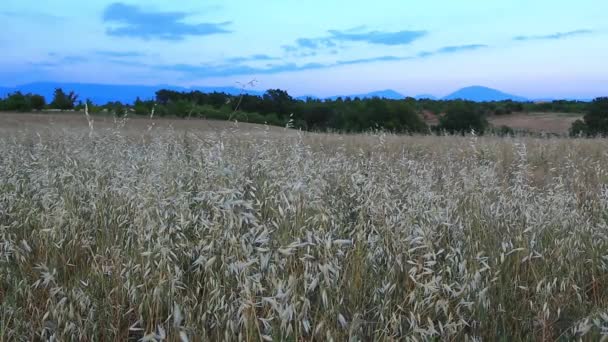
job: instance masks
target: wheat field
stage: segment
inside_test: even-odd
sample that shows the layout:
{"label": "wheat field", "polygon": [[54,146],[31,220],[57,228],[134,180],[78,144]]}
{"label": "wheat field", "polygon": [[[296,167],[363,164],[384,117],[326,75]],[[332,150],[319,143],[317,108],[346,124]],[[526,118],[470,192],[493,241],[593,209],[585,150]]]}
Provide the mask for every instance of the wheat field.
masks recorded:
{"label": "wheat field", "polygon": [[0,139],[0,340],[88,341],[333,341],[426,341],[514,341],[597,340],[608,337],[608,141],[599,139],[397,136],[380,132],[355,135],[319,134],[229,124],[213,130],[161,127],[143,120],[135,130],[125,118],[103,127],[61,125],[2,131]]}

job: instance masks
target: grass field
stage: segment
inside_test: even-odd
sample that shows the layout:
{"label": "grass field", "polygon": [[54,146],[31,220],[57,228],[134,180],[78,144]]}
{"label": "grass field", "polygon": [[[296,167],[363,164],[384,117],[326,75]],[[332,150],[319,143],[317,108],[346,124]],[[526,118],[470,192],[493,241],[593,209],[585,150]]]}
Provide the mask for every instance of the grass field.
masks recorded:
{"label": "grass field", "polygon": [[167,341],[249,340],[301,341],[386,340],[512,341],[599,340],[608,333],[608,140],[595,139],[399,136],[380,134],[340,135],[303,133],[279,128],[192,120],[95,120],[91,128],[81,115],[35,116],[0,115],[0,340],[120,340]]}
{"label": "grass field", "polygon": [[489,121],[493,126],[498,127],[505,125],[517,130],[524,130],[532,132],[541,132],[563,134],[567,134],[573,122],[578,119],[582,119],[583,115],[572,113],[515,113],[507,115],[495,116],[490,117]]}

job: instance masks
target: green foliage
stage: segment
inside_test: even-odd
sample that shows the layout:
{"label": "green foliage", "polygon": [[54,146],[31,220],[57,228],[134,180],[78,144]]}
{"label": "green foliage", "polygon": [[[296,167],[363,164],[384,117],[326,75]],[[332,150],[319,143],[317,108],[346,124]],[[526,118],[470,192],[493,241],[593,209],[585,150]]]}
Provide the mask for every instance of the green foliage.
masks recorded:
{"label": "green foliage", "polygon": [[44,97],[40,95],[32,94],[24,94],[18,91],[8,95],[6,99],[0,99],[0,110],[9,111],[25,112],[29,112],[33,110],[40,110],[44,109],[46,102]]}
{"label": "green foliage", "polygon": [[589,111],[584,117],[584,121],[587,128],[587,133],[592,136],[599,135],[608,135],[608,97],[602,97],[594,100],[589,107]]}
{"label": "green foliage", "polygon": [[57,88],[54,93],[54,98],[50,105],[51,108],[63,110],[70,110],[75,108],[75,104],[77,100],[78,96],[72,91],[66,94],[61,88]]}
{"label": "green foliage", "polygon": [[87,99],[86,102],[87,108],[89,113],[92,114],[96,114],[101,112],[103,108],[100,106],[95,105],[90,99]]}
{"label": "green foliage", "polygon": [[472,130],[478,133],[483,133],[483,132],[487,126],[487,121],[483,115],[477,110],[472,102],[464,101],[454,101],[448,106],[446,115],[441,118],[439,128],[452,133],[466,133],[472,131]]}
{"label": "green foliage", "polygon": [[44,97],[40,95],[32,94],[30,95],[29,96],[30,104],[32,109],[40,111],[41,110],[46,106],[46,101]]}
{"label": "green foliage", "polygon": [[3,102],[3,110],[23,112],[28,112],[32,110],[32,107],[30,95],[25,95],[20,92],[16,92],[9,95]]}
{"label": "green foliage", "polygon": [[513,136],[515,135],[515,131],[510,127],[505,125],[500,125],[502,126],[492,129],[492,133],[499,136]]}
{"label": "green foliage", "polygon": [[117,100],[116,102],[109,102],[104,106],[103,107],[111,114],[118,116],[123,116],[127,110],[127,107]]}
{"label": "green foliage", "polygon": [[570,136],[574,137],[579,136],[586,136],[590,133],[588,133],[588,128],[584,121],[583,121],[579,119],[574,122],[573,123],[569,131]]}
{"label": "green foliage", "polygon": [[142,101],[138,96],[134,102],[133,109],[136,115],[150,115],[154,106],[154,101]]}

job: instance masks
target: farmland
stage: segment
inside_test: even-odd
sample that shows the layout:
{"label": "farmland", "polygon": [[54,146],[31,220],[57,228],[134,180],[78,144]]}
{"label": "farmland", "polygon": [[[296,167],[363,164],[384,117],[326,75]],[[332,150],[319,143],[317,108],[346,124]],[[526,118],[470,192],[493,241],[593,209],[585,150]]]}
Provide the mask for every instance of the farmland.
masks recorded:
{"label": "farmland", "polygon": [[344,134],[313,133],[259,125],[199,120],[93,118],[91,124],[79,115],[0,114],[0,340],[214,340],[497,340],[599,340],[608,328],[608,140],[479,136],[405,136],[382,133]]}

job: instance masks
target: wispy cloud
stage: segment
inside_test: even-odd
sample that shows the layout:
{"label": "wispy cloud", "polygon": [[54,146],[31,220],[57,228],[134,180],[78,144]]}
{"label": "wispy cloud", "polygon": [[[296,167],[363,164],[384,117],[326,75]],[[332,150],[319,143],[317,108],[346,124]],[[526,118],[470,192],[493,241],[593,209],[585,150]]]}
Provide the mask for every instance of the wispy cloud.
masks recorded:
{"label": "wispy cloud", "polygon": [[565,32],[559,32],[551,34],[543,35],[523,35],[512,38],[517,41],[541,40],[558,40],[572,37],[577,36],[586,35],[594,33],[594,31],[586,29],[577,30]]}
{"label": "wispy cloud", "polygon": [[112,36],[137,38],[146,40],[155,39],[175,41],[182,40],[189,36],[202,36],[231,33],[232,31],[227,28],[232,22],[190,24],[183,21],[190,15],[188,13],[175,11],[162,12],[158,11],[149,11],[136,6],[119,3],[113,3],[106,8],[103,14],[102,18],[105,23],[118,24],[118,27],[108,27],[106,33]]}
{"label": "wispy cloud", "polygon": [[33,62],[28,62],[28,65],[35,67],[40,67],[45,68],[56,67],[60,66],[78,64],[88,62],[90,59],[87,57],[79,55],[66,55],[62,56],[54,52],[50,52],[47,56],[51,57],[50,60]]}
{"label": "wispy cloud", "polygon": [[272,57],[265,54],[255,54],[255,55],[240,57],[236,57],[228,58],[226,61],[230,63],[241,63],[251,61],[270,61],[277,60],[281,59],[277,57]]}
{"label": "wispy cloud", "polygon": [[[265,67],[254,67],[247,65],[237,63],[192,65],[188,64],[164,65],[156,65],[151,67],[158,70],[179,72],[189,76],[197,78],[212,77],[223,77],[239,75],[270,74],[274,74],[288,72],[295,72],[308,70],[325,69],[340,66],[364,64],[378,62],[390,62],[419,59],[441,54],[449,54],[486,48],[489,46],[478,44],[469,44],[471,45],[450,46],[446,46],[430,52],[423,52],[410,56],[395,56],[389,55],[366,58],[345,60],[341,60],[331,63],[311,63],[300,65],[294,63],[270,64]],[[257,55],[263,60],[279,60],[279,58],[272,57],[264,55]],[[239,60],[245,61],[247,58],[233,58],[232,62]]]}
{"label": "wispy cloud", "polygon": [[102,50],[98,50],[93,52],[98,56],[107,57],[118,57],[116,58],[125,57],[142,57],[147,55],[145,54],[140,52],[134,51],[122,51]]}
{"label": "wispy cloud", "polygon": [[363,59],[345,60],[338,61],[334,64],[339,65],[346,65],[361,64],[377,62],[385,62],[394,61],[409,60],[414,58],[415,57],[406,56],[402,57],[392,56],[378,56],[380,57],[365,58]]}
{"label": "wispy cloud", "polygon": [[61,16],[56,15],[42,12],[32,11],[23,12],[11,11],[0,11],[0,17],[23,18],[31,20],[53,21],[54,22],[62,20],[65,20],[65,18]]}
{"label": "wispy cloud", "polygon": [[331,30],[328,31],[331,35],[329,39],[333,41],[338,41],[363,42],[371,44],[386,45],[408,45],[417,40],[427,35],[428,31],[413,31],[405,30],[394,32],[373,31],[361,32]]}
{"label": "wispy cloud", "polygon": [[326,36],[311,38],[305,37],[297,38],[293,44],[281,46],[286,53],[295,53],[301,50],[310,50],[333,49],[344,43],[363,43],[375,45],[394,46],[411,44],[415,41],[427,35],[428,31],[420,30],[382,31],[375,30],[371,31],[367,30],[365,26],[359,26],[354,28],[345,30],[328,30]]}
{"label": "wispy cloud", "polygon": [[489,46],[482,44],[470,44],[466,45],[447,46],[431,51],[425,51],[419,52],[416,56],[419,58],[425,58],[437,55],[446,54],[451,54],[461,52],[470,51],[488,48]]}

